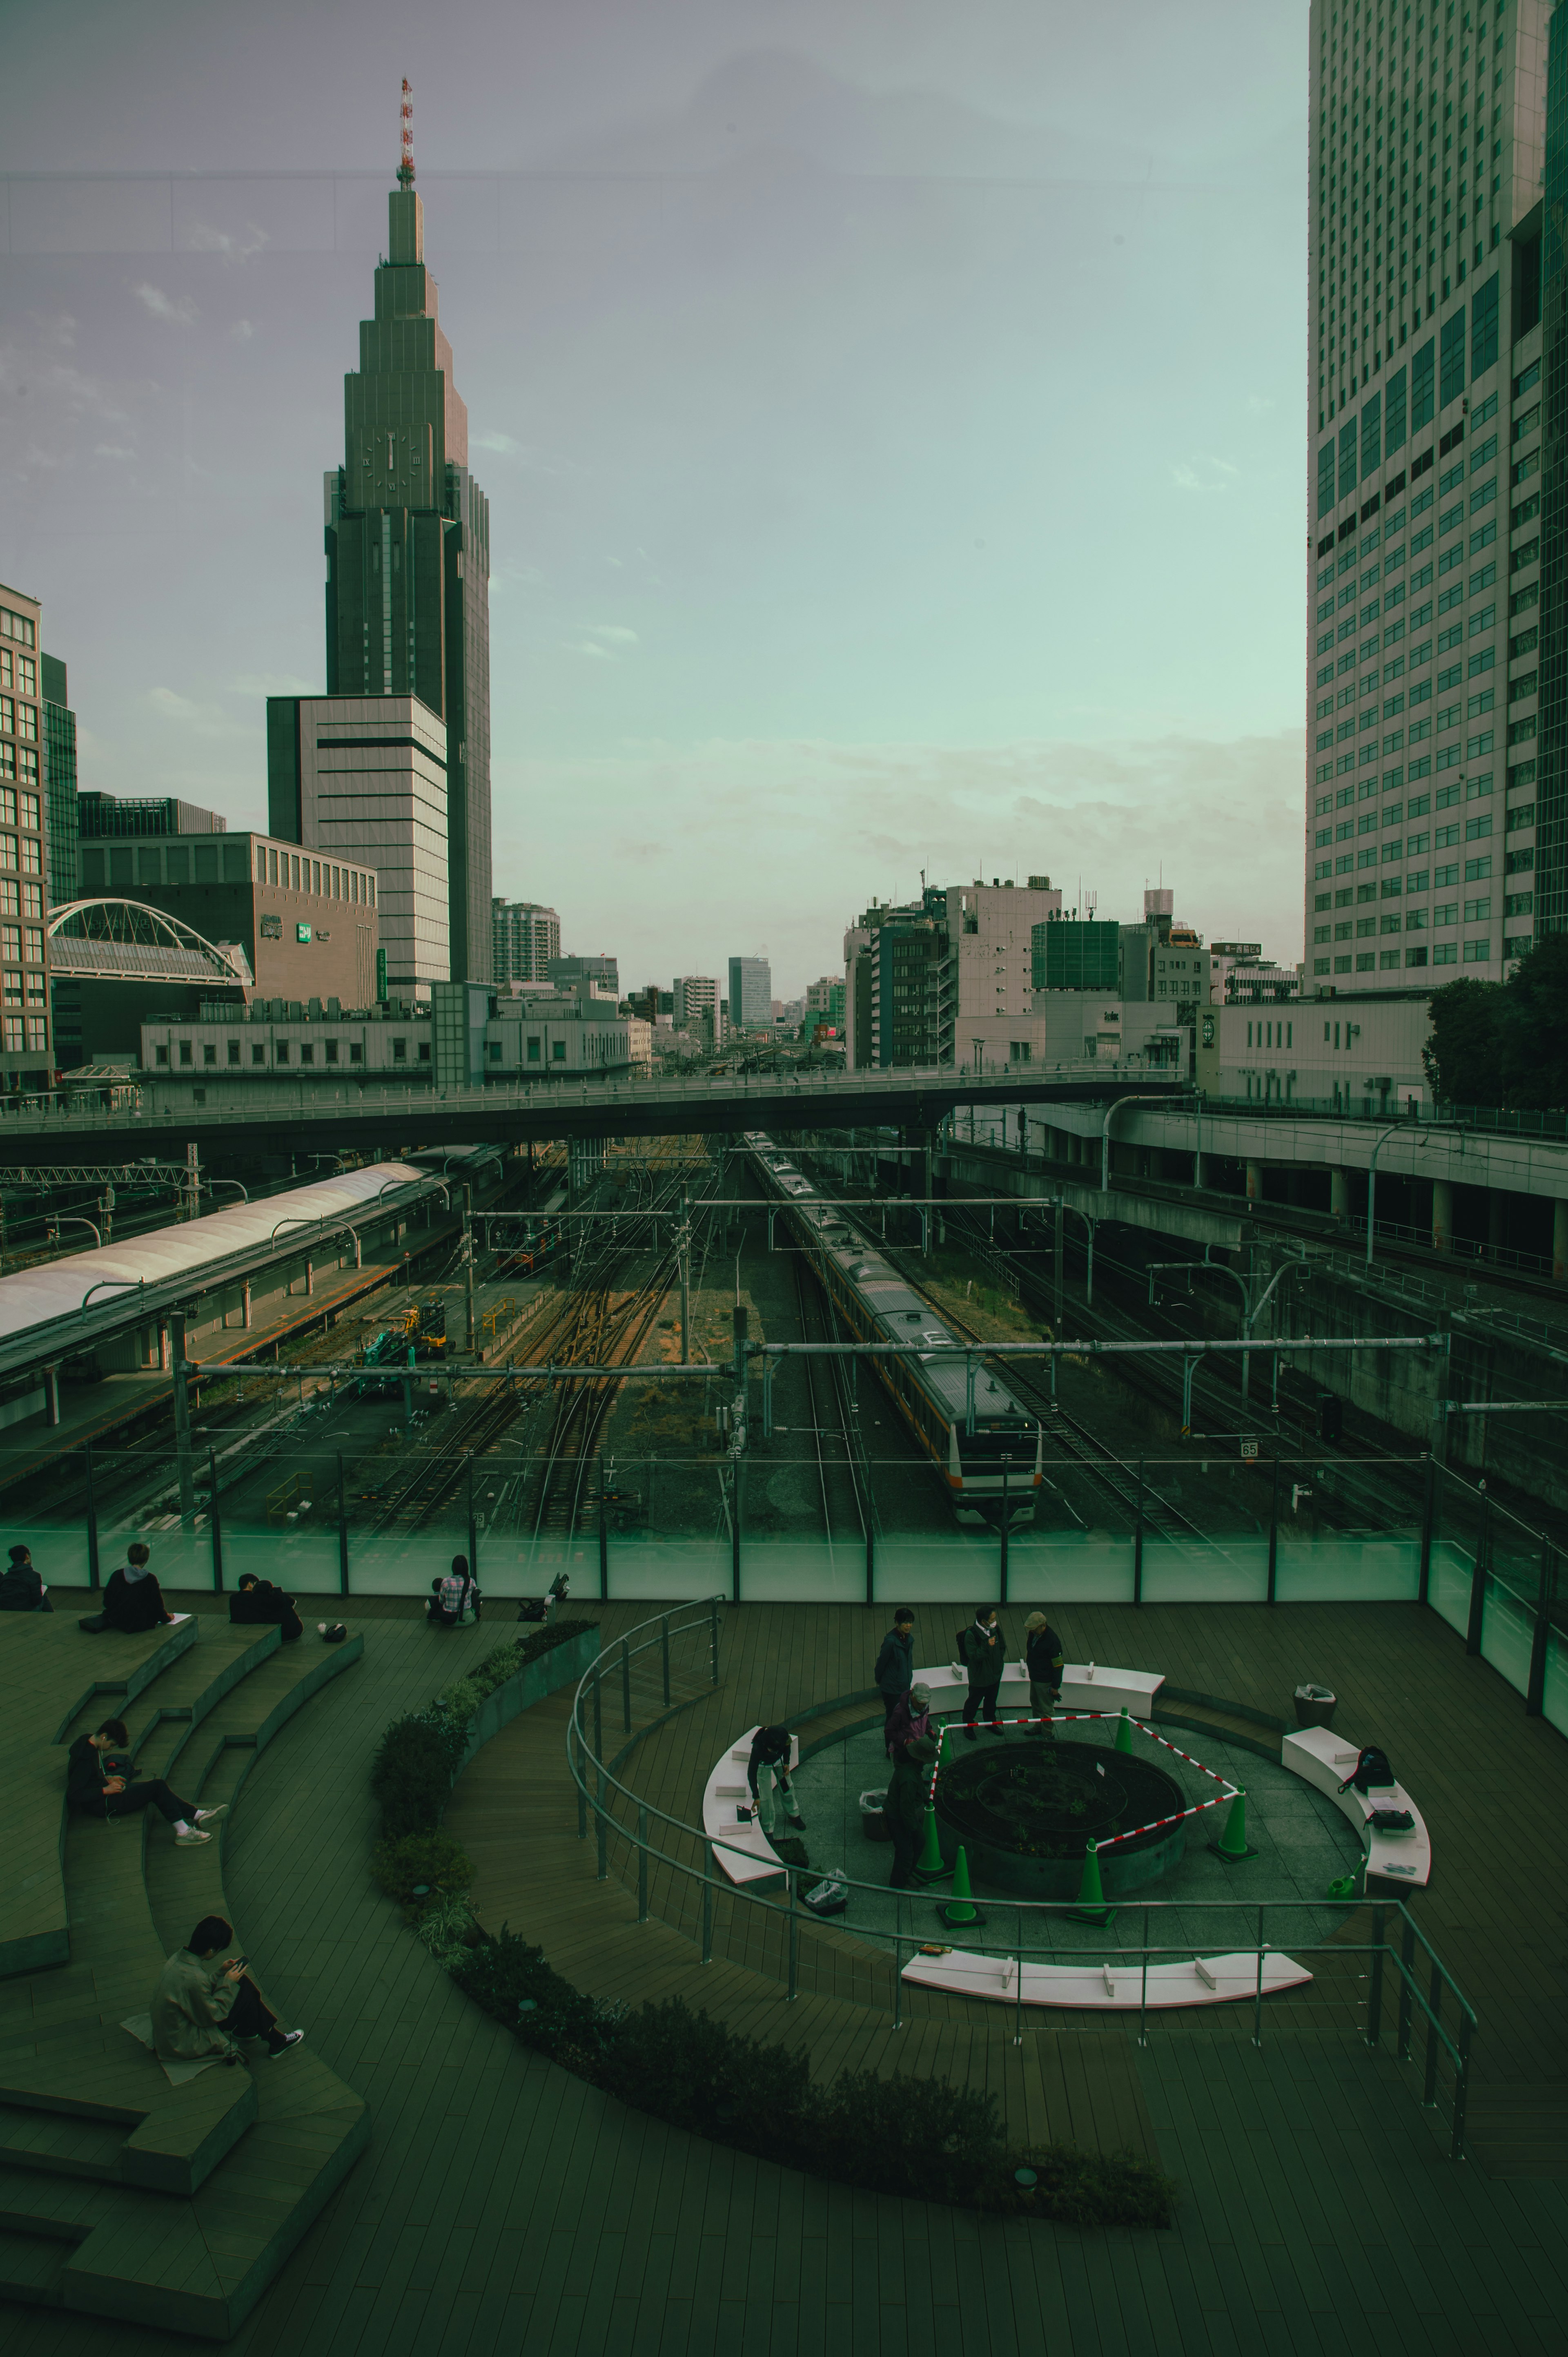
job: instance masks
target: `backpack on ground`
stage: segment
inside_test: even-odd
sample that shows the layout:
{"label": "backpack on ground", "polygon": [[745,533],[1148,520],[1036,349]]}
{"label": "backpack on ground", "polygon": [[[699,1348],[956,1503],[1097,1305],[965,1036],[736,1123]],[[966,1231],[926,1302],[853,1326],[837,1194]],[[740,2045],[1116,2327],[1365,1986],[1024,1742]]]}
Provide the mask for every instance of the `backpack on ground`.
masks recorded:
{"label": "backpack on ground", "polygon": [[1386,1753],[1377,1746],[1367,1746],[1360,1749],[1351,1773],[1338,1787],[1341,1792],[1353,1788],[1364,1796],[1373,1788],[1392,1787],[1397,1781]]}

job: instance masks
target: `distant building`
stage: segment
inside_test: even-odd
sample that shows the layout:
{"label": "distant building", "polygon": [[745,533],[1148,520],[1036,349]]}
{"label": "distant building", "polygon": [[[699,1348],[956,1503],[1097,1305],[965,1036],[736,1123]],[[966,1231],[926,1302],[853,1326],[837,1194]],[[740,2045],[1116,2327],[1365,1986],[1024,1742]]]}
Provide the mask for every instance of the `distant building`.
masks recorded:
{"label": "distant building", "polygon": [[773,1010],[769,961],[759,957],[731,957],[728,962],[730,1027],[735,1030],[764,1029],[771,1027]]}
{"label": "distant building", "polygon": [[422,996],[436,980],[483,978],[450,974],[447,851],[447,736],[444,722],[414,695],[276,697],[267,699],[269,827],[271,836],[337,863],[375,871],[381,949],[384,950],[388,988]]}
{"label": "distant building", "polygon": [[44,917],[48,844],[44,813],[38,658],[41,610],[38,601],[0,584],[0,1085],[12,1091],[47,1088],[54,1063]]}
{"label": "distant building", "polygon": [[63,905],[76,896],[77,801],[78,797],[76,716],[70,705],[66,662],[43,652],[40,656],[41,727],[48,836],[47,898],[50,908]]}
{"label": "distant building", "polygon": [[1023,1064],[1034,1060],[1033,947],[1035,930],[1060,916],[1061,894],[1046,876],[1032,876],[1020,887],[1011,879],[924,888],[919,900],[896,907],[879,903],[865,910],[846,934],[846,1020],[850,1061],[855,1065]]}
{"label": "distant building", "polygon": [[618,962],[615,956],[606,953],[562,956],[558,952],[547,960],[547,980],[553,985],[568,985],[584,979],[592,980],[607,989],[609,996],[619,998]]}
{"label": "distant building", "polygon": [[1262,957],[1261,943],[1217,941],[1208,946],[1209,1003],[1242,1005],[1283,1004],[1301,996],[1301,976],[1298,969],[1283,967]]}
{"label": "distant building", "polygon": [[76,819],[77,838],[109,839],[222,834],[227,831],[227,820],[205,808],[174,798],[122,798],[92,790],[79,794]]}
{"label": "distant building", "polygon": [[719,1046],[724,1036],[719,1009],[718,984],[715,978],[698,976],[675,976],[670,1012],[675,1031],[688,1031],[710,1047]]}
{"label": "distant building", "polygon": [[548,982],[550,962],[560,956],[560,921],[556,910],[542,904],[492,899],[492,979],[498,986],[517,982],[542,985]]}

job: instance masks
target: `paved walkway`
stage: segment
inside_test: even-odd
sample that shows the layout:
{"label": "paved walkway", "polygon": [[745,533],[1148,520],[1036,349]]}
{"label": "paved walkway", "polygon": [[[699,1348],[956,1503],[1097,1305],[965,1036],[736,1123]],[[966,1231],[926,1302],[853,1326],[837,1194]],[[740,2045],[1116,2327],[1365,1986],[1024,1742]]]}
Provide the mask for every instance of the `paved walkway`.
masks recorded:
{"label": "paved walkway", "polygon": [[[231,2346],[246,2357],[512,2357],[521,2349],[559,2356],[907,2357],[912,2347],[1056,2357],[1318,2357],[1561,2355],[1568,2296],[1568,2187],[1451,2165],[1396,2067],[1335,2029],[1274,2032],[1258,2053],[1231,2022],[1209,2035],[1157,2036],[1133,2061],[1142,2120],[1185,2193],[1169,2233],[1100,2233],[1001,2222],[819,2183],[665,2129],[533,2057],[463,1999],[368,1882],[368,1757],[381,1727],[510,1632],[501,1625],[436,1637],[398,1599],[354,1601],[369,1639],[365,1662],[277,1738],[245,1783],[227,1879],[241,1932],[266,1983],[373,2111],[373,2146]],[[1162,1666],[1180,1683],[1275,1709],[1304,1671],[1337,1683],[1348,1728],[1379,1730],[1432,1821],[1441,1867],[1423,1919],[1477,1996],[1491,2069],[1562,2069],[1550,1989],[1565,1869],[1558,1833],[1568,1794],[1568,1749],[1433,1616],[1398,1607],[1074,1609],[1071,1639],[1099,1658]],[[843,1693],[861,1684],[881,1626],[862,1610],[757,1605],[725,1613],[725,1692],[736,1727],[748,1725],[747,1661],[762,1663],[778,1708],[828,1668]],[[575,1851],[579,1903],[615,1947],[679,1940],[668,1928],[635,1925],[633,1898],[618,1878],[599,1886],[542,1773],[508,1796],[508,1835],[517,1861],[514,1929],[534,1931],[535,1860]],[[7,2357],[166,2357],[192,2343],[14,2308],[1,2311]],[[544,1721],[529,1713],[479,1756],[467,1781],[505,1777]],[[1032,2032],[1039,2085],[1071,2063],[1071,2033]],[[594,1607],[612,1638],[647,1608]]]}

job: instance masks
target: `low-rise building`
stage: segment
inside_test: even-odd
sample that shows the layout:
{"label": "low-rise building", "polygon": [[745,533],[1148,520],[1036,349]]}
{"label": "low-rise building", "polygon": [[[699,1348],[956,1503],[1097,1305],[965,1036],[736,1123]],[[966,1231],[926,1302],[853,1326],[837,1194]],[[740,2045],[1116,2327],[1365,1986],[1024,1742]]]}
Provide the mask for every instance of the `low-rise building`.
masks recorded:
{"label": "low-rise building", "polygon": [[1412,1103],[1430,1109],[1433,1093],[1423,1065],[1423,1051],[1431,1036],[1430,987],[1423,990],[1348,992],[1281,1003],[1277,1007],[1238,1003],[1204,1008],[1198,1020],[1194,1077],[1206,1094],[1227,1098],[1389,1112],[1391,1119],[1402,1116]]}

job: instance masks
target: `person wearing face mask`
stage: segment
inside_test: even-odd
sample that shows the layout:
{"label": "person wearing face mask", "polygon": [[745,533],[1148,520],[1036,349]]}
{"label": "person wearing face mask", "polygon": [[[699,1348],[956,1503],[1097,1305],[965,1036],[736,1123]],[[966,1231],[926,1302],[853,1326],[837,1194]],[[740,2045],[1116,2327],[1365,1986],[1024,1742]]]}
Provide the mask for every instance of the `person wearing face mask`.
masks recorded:
{"label": "person wearing face mask", "polygon": [[961,1656],[968,1674],[968,1693],[964,1716],[966,1740],[977,1740],[976,1721],[983,1717],[997,1727],[997,1698],[1005,1663],[1005,1647],[995,1608],[983,1605],[978,1608],[974,1620],[961,1635]]}

